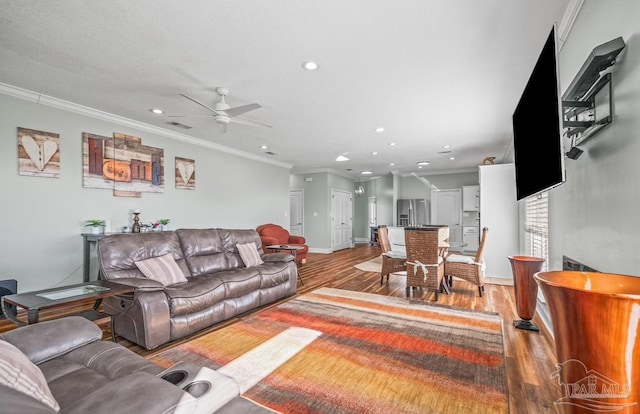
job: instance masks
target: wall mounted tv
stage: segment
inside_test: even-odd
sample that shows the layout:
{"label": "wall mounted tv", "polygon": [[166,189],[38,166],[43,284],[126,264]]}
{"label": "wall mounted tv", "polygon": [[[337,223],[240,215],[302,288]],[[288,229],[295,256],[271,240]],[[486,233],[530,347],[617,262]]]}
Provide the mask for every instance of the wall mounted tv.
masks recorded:
{"label": "wall mounted tv", "polygon": [[518,200],[543,192],[563,183],[565,179],[564,158],[562,142],[562,110],[559,83],[555,26],[548,37],[512,116],[514,143],[516,182]]}

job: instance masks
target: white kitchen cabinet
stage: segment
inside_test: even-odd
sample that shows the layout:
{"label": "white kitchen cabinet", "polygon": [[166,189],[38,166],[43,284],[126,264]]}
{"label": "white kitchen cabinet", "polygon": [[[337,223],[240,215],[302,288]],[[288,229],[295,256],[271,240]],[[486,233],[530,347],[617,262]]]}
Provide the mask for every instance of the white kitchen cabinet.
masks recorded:
{"label": "white kitchen cabinet", "polygon": [[480,228],[489,227],[484,252],[484,257],[486,265],[486,277],[513,280],[511,266],[507,256],[519,254],[518,223],[518,203],[516,199],[515,169],[513,164],[497,164],[479,166],[480,188],[481,192],[480,203]]}
{"label": "white kitchen cabinet", "polygon": [[463,200],[463,211],[480,211],[480,185],[474,185],[472,186],[462,186]]}

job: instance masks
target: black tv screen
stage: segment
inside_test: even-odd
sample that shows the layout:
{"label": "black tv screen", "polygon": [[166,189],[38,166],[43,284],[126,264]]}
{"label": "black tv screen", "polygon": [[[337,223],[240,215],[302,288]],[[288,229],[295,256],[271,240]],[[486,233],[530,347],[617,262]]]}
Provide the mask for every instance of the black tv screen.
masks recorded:
{"label": "black tv screen", "polygon": [[513,126],[516,182],[518,200],[540,193],[565,182],[564,157],[562,146],[562,123],[561,100],[558,77],[558,67],[555,28],[553,28],[546,41],[531,75],[512,116]]}

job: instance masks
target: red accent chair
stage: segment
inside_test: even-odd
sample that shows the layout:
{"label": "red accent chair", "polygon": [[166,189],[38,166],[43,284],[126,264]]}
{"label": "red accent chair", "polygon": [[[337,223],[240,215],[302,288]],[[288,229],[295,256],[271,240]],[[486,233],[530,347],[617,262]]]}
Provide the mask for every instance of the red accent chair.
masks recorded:
{"label": "red accent chair", "polygon": [[267,246],[274,245],[283,245],[300,246],[304,248],[296,251],[296,262],[306,263],[307,254],[309,249],[307,245],[304,237],[300,236],[290,235],[288,231],[279,225],[273,224],[265,224],[257,227],[256,229],[261,239],[263,249],[266,253],[274,251],[266,248]]}

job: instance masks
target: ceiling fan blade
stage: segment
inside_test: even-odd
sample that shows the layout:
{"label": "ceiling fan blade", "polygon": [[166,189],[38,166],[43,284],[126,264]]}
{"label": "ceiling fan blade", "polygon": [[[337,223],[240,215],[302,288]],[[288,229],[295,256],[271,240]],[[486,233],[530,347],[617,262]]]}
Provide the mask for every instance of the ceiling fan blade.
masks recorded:
{"label": "ceiling fan blade", "polygon": [[268,123],[249,118],[242,116],[237,116],[239,117],[232,118],[231,117],[230,122],[247,125],[256,126],[261,126],[265,127],[272,128],[272,125],[268,124]]}
{"label": "ceiling fan blade", "polygon": [[245,105],[237,107],[226,109],[223,111],[230,117],[235,117],[243,114],[250,111],[261,108],[261,105],[260,105],[256,103],[252,103],[252,104]]}
{"label": "ceiling fan blade", "polygon": [[218,111],[199,101],[185,94],[183,94],[181,93],[180,95],[203,107],[211,111],[215,114],[217,115],[218,113]]}
{"label": "ceiling fan blade", "polygon": [[214,117],[217,115],[213,114],[193,114],[189,115],[168,115],[168,117]]}

